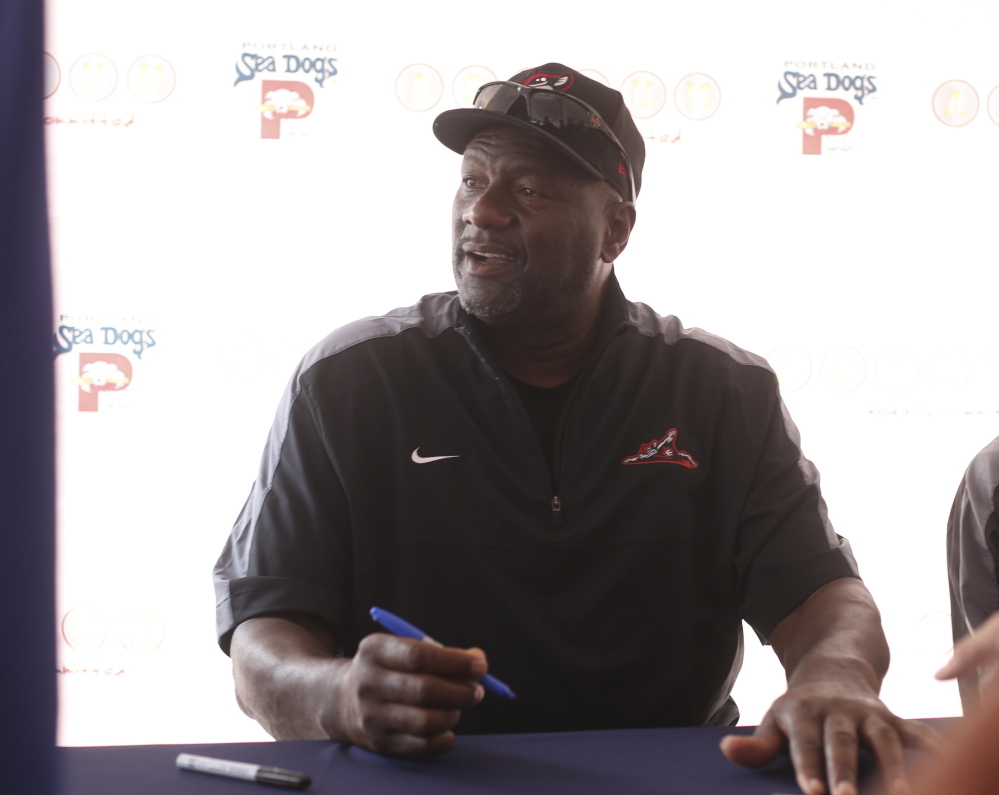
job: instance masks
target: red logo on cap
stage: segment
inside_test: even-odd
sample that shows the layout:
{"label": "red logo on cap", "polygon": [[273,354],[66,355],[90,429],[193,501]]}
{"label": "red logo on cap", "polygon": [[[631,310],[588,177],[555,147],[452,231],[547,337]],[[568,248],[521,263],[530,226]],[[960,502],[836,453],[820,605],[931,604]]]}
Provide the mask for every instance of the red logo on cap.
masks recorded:
{"label": "red logo on cap", "polygon": [[565,92],[571,87],[574,81],[573,77],[569,75],[556,75],[544,73],[537,73],[521,81],[522,85],[533,88],[543,88]]}

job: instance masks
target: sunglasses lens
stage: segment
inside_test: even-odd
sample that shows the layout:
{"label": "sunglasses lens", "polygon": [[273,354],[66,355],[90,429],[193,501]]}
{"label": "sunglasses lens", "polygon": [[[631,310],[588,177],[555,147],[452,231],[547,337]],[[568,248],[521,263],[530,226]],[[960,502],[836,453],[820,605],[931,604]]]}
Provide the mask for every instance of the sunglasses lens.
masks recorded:
{"label": "sunglasses lens", "polygon": [[557,94],[545,91],[538,91],[531,96],[529,103],[531,120],[541,124],[547,124],[562,128],[581,126],[590,127],[596,126],[590,122],[590,115],[584,107]]}
{"label": "sunglasses lens", "polygon": [[479,91],[473,104],[477,108],[505,114],[518,99],[525,99],[530,119],[534,123],[551,125],[560,128],[581,127],[602,129],[603,125],[599,117],[571,98],[548,90],[525,90],[520,86],[500,82],[484,85]]}
{"label": "sunglasses lens", "polygon": [[485,84],[477,94],[474,103],[474,107],[481,109],[504,113],[520,95],[516,87],[501,83]]}

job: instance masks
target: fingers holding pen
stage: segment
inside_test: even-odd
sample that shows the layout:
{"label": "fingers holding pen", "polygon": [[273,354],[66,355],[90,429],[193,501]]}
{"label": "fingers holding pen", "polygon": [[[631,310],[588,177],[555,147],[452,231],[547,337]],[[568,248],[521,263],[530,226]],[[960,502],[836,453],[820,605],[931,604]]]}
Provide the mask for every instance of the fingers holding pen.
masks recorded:
{"label": "fingers holding pen", "polygon": [[453,728],[457,724],[463,709],[472,707],[481,701],[486,687],[510,699],[515,696],[505,685],[487,674],[488,665],[483,650],[475,648],[466,650],[443,646],[416,627],[382,608],[372,607],[371,617],[394,634],[374,633],[362,639],[339,686],[338,714],[334,721],[354,744],[382,753],[404,755],[439,753],[449,750],[454,744]]}
{"label": "fingers holding pen", "polygon": [[368,636],[363,640],[351,662],[341,690],[341,711],[339,721],[351,743],[379,753],[405,756],[444,753],[454,745],[454,728],[460,719],[461,711],[480,702],[485,691],[475,678],[485,671],[486,663],[483,654],[445,648],[422,642],[379,633]]}
{"label": "fingers holding pen", "polygon": [[[402,637],[420,641],[424,641],[441,649],[442,644],[432,638],[423,631],[400,617],[382,608],[375,606],[370,609],[370,614],[373,619],[394,634]],[[485,655],[481,649],[473,648],[462,653],[473,657],[472,668],[474,678],[478,681],[487,689],[503,698],[512,699],[516,698],[516,694],[503,682],[489,674],[485,673]]]}
{"label": "fingers holding pen", "polygon": [[482,700],[484,690],[477,680],[486,673],[487,665],[484,655],[384,634],[373,634],[362,640],[355,658],[359,663],[358,687],[368,697],[388,702],[440,709],[459,709],[472,706]]}

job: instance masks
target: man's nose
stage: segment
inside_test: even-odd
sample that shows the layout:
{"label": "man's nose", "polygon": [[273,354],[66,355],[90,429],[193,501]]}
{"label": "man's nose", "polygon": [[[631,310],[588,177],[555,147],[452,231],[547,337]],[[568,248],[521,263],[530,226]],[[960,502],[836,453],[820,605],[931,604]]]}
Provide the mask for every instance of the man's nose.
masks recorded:
{"label": "man's nose", "polygon": [[466,208],[462,214],[462,221],[477,228],[484,229],[488,228],[505,229],[512,225],[515,219],[515,215],[509,201],[509,196],[497,186],[490,186],[480,193]]}

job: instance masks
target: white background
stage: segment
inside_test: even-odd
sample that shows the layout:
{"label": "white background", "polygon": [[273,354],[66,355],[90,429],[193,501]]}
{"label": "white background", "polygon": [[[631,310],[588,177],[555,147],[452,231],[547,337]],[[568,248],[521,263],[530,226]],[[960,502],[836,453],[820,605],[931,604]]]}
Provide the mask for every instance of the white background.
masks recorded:
{"label": "white background", "polygon": [[[449,214],[460,158],[438,144],[430,129],[434,115],[455,105],[451,82],[467,66],[485,66],[500,79],[549,60],[598,71],[616,88],[637,71],[652,72],[666,89],[663,110],[638,124],[650,136],[637,227],[617,270],[627,295],[772,359],[808,456],[818,465],[833,524],[853,543],[864,577],[881,607],[894,658],[883,692],[888,705],[907,718],[958,714],[956,686],[931,679],[950,647],[944,535],[951,499],[970,457],[999,433],[999,343],[995,337],[997,109],[985,107],[999,77],[994,45],[999,5],[971,0],[812,3],[668,2],[613,4],[601,11],[544,2],[523,10],[439,2],[397,4],[126,2],[49,0],[47,50],[59,66],[61,80],[46,105],[57,324],[92,330],[92,339],[57,357],[59,448],[59,619],[69,614],[59,640],[62,745],[262,740],[267,736],[234,705],[228,660],[215,646],[211,568],[249,488],[279,394],[298,357],[330,329],[357,317],[412,303],[423,293],[451,289]],[[308,75],[265,74],[233,86],[241,54],[268,46],[321,46],[340,72],[319,88],[307,118],[283,120],[277,141],[260,137],[261,79],[308,80]],[[836,95],[853,103],[856,121],[837,151],[802,155],[802,98]],[[756,723],[784,683],[776,658],[749,633],[746,665],[736,690],[745,723]],[[787,62],[806,64],[801,73],[861,73],[874,76],[879,90],[858,104],[849,93],[813,91],[776,103]],[[98,412],[79,412],[80,352],[118,353],[134,366],[127,389],[100,392]],[[396,78],[413,64],[429,64],[440,76],[444,95],[430,110],[412,111],[400,101]],[[721,90],[718,112],[698,122],[681,115],[675,100],[681,77],[708,74]],[[151,54],[169,63],[176,85],[160,102],[144,101],[128,88],[129,66]],[[934,91],[951,79],[972,85],[981,104],[966,126],[945,125],[933,112]],[[118,82],[105,100],[82,99],[70,79],[74,62],[97,53],[115,66]],[[129,345],[105,345],[102,327],[150,331],[157,344],[136,356]]]}

